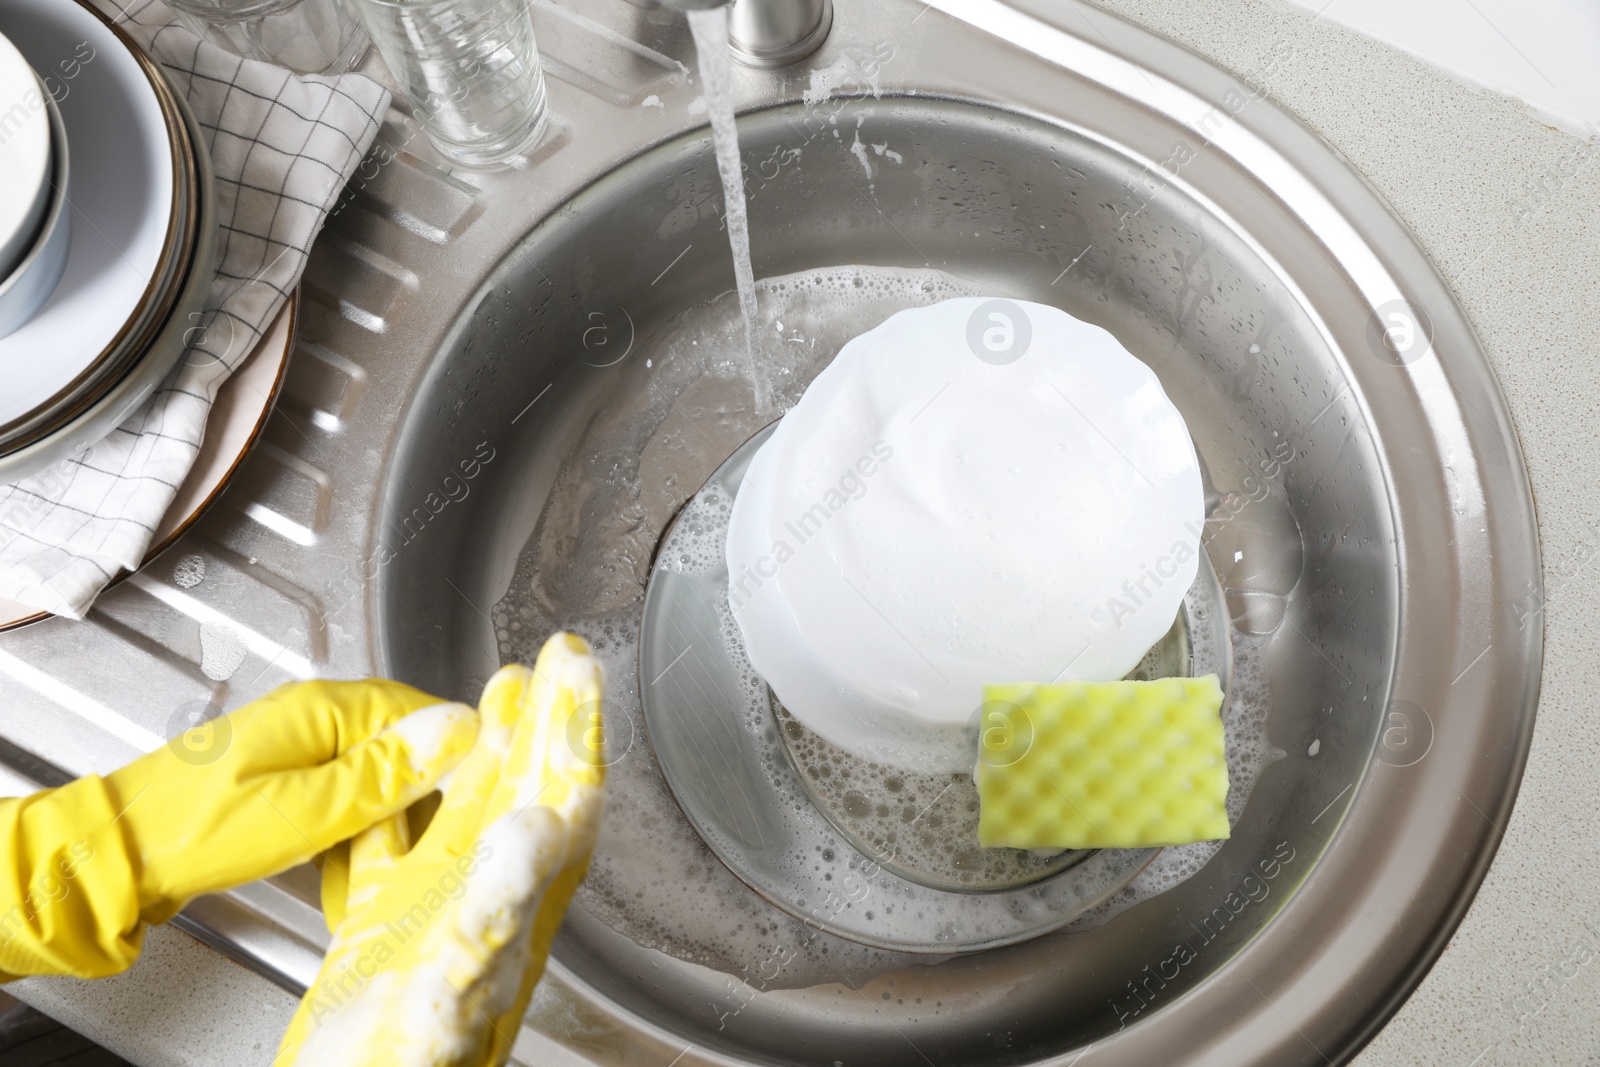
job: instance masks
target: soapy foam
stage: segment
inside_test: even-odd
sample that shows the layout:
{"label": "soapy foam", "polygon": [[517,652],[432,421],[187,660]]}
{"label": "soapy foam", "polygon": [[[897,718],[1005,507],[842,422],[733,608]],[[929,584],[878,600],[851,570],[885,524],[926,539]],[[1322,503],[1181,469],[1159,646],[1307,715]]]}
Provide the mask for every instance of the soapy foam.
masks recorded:
{"label": "soapy foam", "polygon": [[[1082,860],[1087,852],[1056,849],[981,848],[978,843],[979,796],[972,773],[926,774],[887,768],[854,755],[810,731],[779,704],[776,712],[788,751],[814,802],[859,848],[904,876],[935,887],[971,890],[994,889],[1025,885],[1055,874]],[[1127,677],[1146,680],[1189,673],[1188,631],[1181,619]]]}
{"label": "soapy foam", "polygon": [[442,703],[420,709],[402,718],[385,729],[385,734],[397,737],[404,743],[409,766],[414,776],[423,777],[437,764],[451,735],[458,729],[462,719],[476,718],[476,710],[460,703]]}

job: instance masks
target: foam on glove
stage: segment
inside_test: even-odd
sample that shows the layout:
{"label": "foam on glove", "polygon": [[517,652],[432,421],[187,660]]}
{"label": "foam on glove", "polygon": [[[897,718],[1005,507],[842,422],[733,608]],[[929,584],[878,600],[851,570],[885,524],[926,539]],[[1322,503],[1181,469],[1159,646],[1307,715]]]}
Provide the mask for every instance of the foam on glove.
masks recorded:
{"label": "foam on glove", "polygon": [[324,964],[284,1037],[277,1062],[305,1067],[435,1067],[448,1064],[487,1067],[504,1063],[566,907],[587,869],[604,806],[604,744],[589,743],[601,700],[601,667],[580,638],[560,633],[548,640],[534,667],[505,667],[490,680],[480,701],[478,738],[472,751],[450,775],[439,810],[413,848],[405,817],[390,818],[353,841],[343,877],[332,859],[324,870],[325,911],[338,919]]}

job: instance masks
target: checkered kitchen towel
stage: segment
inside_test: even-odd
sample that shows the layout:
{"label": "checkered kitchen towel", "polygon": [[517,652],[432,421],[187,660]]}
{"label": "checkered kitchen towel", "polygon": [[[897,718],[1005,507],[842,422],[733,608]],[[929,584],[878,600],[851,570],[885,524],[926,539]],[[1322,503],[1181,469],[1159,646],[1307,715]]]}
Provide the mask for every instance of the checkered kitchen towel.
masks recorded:
{"label": "checkered kitchen towel", "polygon": [[[175,22],[172,11],[158,0],[93,0],[164,65],[176,89],[186,96],[205,134],[218,183],[221,258],[202,324],[231,321],[229,329],[196,330],[196,345],[143,407],[85,455],[0,490],[0,596],[63,615],[81,619],[98,594],[120,572],[137,568],[161,519],[194,462],[210,409],[222,382],[253,348],[300,278],[310,246],[336,199],[375,136],[390,94],[365,76],[302,77],[270,64],[244,60],[202,40]],[[226,341],[226,351],[212,351],[211,338]]]}

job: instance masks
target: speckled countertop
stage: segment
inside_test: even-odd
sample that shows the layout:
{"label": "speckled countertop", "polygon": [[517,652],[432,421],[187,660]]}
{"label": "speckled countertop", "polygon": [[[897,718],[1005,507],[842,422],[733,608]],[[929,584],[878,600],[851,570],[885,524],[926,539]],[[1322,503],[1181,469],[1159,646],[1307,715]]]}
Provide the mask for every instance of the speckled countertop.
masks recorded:
{"label": "speckled countertop", "polygon": [[[1546,649],[1541,697],[1530,760],[1501,848],[1466,919],[1419,989],[1356,1062],[1364,1066],[1600,1065],[1600,802],[1600,747],[1590,686],[1600,668],[1600,562],[1600,307],[1600,140],[1584,141],[1539,123],[1519,101],[1468,86],[1411,57],[1283,4],[1250,0],[1100,0],[1104,7],[1174,39],[1260,85],[1341,151],[1388,200],[1450,283],[1482,341],[1507,396],[1531,473],[1544,552]],[[1279,41],[1288,43],[1291,57],[1260,74]]]}
{"label": "speckled countertop", "polygon": [[[1527,772],[1500,851],[1462,927],[1416,993],[1356,1062],[1364,1066],[1600,1065],[1600,804],[1600,745],[1586,733],[1594,714],[1585,679],[1600,669],[1600,571],[1600,527],[1600,377],[1600,140],[1584,141],[1541,124],[1518,101],[1466,85],[1422,62],[1283,3],[1254,0],[1098,0],[1104,8],[1173,38],[1261,86],[1339,149],[1388,199],[1454,288],[1499,375],[1522,439],[1538,505],[1546,575],[1546,658],[1537,726]],[[18,995],[141,1065],[268,1065],[295,1003],[289,995],[168,928],[152,930],[143,959],[125,976],[94,983],[38,978],[17,984]]]}

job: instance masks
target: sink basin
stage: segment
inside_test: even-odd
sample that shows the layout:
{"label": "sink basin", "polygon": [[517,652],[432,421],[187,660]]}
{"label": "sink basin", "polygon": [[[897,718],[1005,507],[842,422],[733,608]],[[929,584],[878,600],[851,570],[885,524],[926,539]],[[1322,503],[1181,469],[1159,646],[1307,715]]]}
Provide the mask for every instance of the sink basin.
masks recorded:
{"label": "sink basin", "polygon": [[[1055,304],[1108,328],[1154,369],[1188,421],[1208,475],[1207,551],[1228,602],[1237,706],[1260,717],[1262,770],[1230,841],[1189,879],[1141,902],[1017,944],[945,959],[888,954],[813,930],[772,906],[701,846],[658,775],[630,670],[611,671],[614,806],[591,883],[563,930],[518,1046],[521,1063],[1322,1064],[1350,1059],[1414,989],[1465,913],[1507,822],[1531,734],[1541,652],[1539,563],[1534,511],[1515,431],[1476,338],[1432,265],[1373,190],[1329,146],[1238,78],[1091,6],[1064,0],[839,1],[829,41],[797,68],[736,74],[756,273],[761,279],[842,266],[942,273],[969,287]],[[621,665],[658,539],[680,504],[761,425],[723,376],[668,358],[670,324],[734,287],[719,194],[682,17],[646,2],[549,0],[535,9],[555,114],[554,133],[525,170],[446,171],[398,111],[311,258],[300,344],[275,423],[219,507],[159,563],[101,598],[90,624],[46,622],[0,638],[4,779],[16,787],[116,767],[209,704],[232,707],[298,676],[387,674],[467,700],[536,618],[594,630]],[[304,870],[195,903],[177,922],[241,963],[297,992],[313,977],[324,940],[313,874]],[[201,670],[204,643],[227,637],[244,652],[230,676]],[[790,403],[818,364],[797,359],[779,394]]]}
{"label": "sink basin", "polygon": [[[1227,594],[1237,675],[1231,699],[1265,724],[1261,776],[1230,841],[1193,877],[1111,919],[936,963],[860,948],[800,925],[728,873],[682,829],[641,721],[634,639],[653,547],[678,508],[762,421],[724,367],[673,349],[679,316],[734,287],[710,143],[698,130],[653,145],[592,181],[508,250],[440,339],[398,431],[377,525],[395,556],[376,578],[381,666],[422,687],[464,698],[522,641],[558,623],[588,634],[610,651],[612,742],[629,783],[554,956],[574,1000],[676,1053],[749,1062],[890,1063],[1048,1061],[1100,1041],[1090,1062],[1321,1062],[1349,1055],[1386,1019],[1443,944],[1480,877],[1517,779],[1536,686],[1539,635],[1521,630],[1508,606],[1538,574],[1531,502],[1505,409],[1473,338],[1443,286],[1373,193],[1326,148],[1264,101],[1224,89],[1209,108],[1174,78],[1214,90],[1228,79],[1187,55],[1118,26],[1129,47],[1106,50],[1040,23],[1012,51],[945,23],[885,63],[864,97],[803,102],[770,80],[739,119],[756,273],[762,279],[849,265],[940,271],[982,291],[1056,304],[1111,331],[1155,370],[1187,420],[1208,476],[1207,552]],[[454,463],[488,443],[496,458],[469,493],[434,516],[423,502]],[[959,5],[995,31],[1024,24],[1009,8]],[[779,395],[790,404],[817,365],[798,358]],[[709,918],[685,906],[685,890],[717,901]],[[428,552],[401,547],[426,523]]]}

